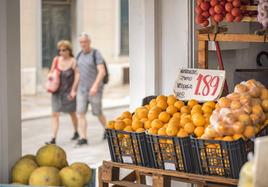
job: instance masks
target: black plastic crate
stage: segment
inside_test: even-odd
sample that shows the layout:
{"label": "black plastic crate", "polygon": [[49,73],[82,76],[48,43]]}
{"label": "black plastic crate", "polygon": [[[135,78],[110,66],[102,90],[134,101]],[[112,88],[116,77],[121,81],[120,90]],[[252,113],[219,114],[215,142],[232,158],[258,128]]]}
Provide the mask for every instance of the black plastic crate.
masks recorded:
{"label": "black plastic crate", "polygon": [[142,102],[142,106],[148,105],[150,102],[152,100],[157,98],[157,96],[148,96],[144,98],[143,98]]}
{"label": "black plastic crate", "polygon": [[[247,157],[248,153],[254,151],[254,144],[253,140],[249,140],[245,141],[241,139],[235,141],[231,141],[209,140],[191,138],[195,164],[198,173],[203,175],[220,176],[228,178],[232,178],[236,179],[239,178],[239,173],[241,168],[246,161],[247,163]],[[266,127],[258,133],[257,137],[264,136],[268,135],[268,127]]]}
{"label": "black plastic crate", "polygon": [[132,164],[140,166],[151,167],[150,156],[148,149],[146,140],[146,136],[144,132],[141,133],[131,132],[120,131],[111,129],[106,129],[106,134],[108,142],[111,158],[113,162]]}
{"label": "black plastic crate", "polygon": [[193,156],[192,158],[192,154],[191,141],[189,137],[182,138],[174,137],[163,136],[153,135],[146,134],[147,140],[149,147],[151,150],[153,167],[160,169],[170,170],[174,170],[184,172],[189,172],[193,173],[194,171],[194,166],[192,162]]}

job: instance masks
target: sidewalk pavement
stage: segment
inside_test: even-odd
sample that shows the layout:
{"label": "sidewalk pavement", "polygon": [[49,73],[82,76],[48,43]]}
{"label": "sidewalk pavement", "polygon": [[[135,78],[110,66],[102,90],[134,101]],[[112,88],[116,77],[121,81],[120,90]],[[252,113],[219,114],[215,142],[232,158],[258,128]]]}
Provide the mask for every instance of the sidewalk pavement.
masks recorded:
{"label": "sidewalk pavement", "polygon": [[[96,168],[101,165],[103,160],[111,160],[110,156],[107,141],[102,139],[104,130],[97,118],[88,113],[87,115],[88,127],[88,139],[89,141],[87,146],[79,147],[75,146],[77,142],[70,140],[74,132],[72,126],[70,118],[66,115],[62,115],[60,118],[60,125],[57,140],[57,145],[61,146],[66,152],[68,161],[70,164],[74,162],[84,162],[90,165],[91,167]],[[45,145],[45,142],[51,139],[51,118],[38,118],[40,119],[27,120],[22,122],[22,155],[29,154],[36,154],[36,152],[41,146]],[[111,120],[116,118],[118,116],[124,111],[128,109],[128,107],[119,107],[121,108],[106,109],[104,110],[107,120]]]}
{"label": "sidewalk pavement", "polygon": [[[51,96],[49,93],[43,92],[35,96],[22,96],[21,100],[22,100],[21,106],[22,120],[23,121],[36,119],[41,118],[49,117],[51,114]],[[129,85],[125,85],[123,86],[117,87],[107,88],[104,90],[103,103],[103,107],[104,109],[108,109],[122,107],[129,106],[130,99],[129,98]]]}

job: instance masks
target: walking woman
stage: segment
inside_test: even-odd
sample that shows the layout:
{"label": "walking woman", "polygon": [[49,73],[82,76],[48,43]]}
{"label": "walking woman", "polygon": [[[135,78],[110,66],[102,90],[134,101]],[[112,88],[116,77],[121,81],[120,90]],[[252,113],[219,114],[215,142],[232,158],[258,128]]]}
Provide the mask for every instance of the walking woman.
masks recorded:
{"label": "walking woman", "polygon": [[77,67],[75,58],[73,56],[72,48],[70,42],[66,40],[63,40],[58,42],[57,46],[58,50],[58,55],[53,60],[50,72],[51,73],[56,69],[60,72],[59,79],[59,86],[56,92],[52,92],[52,139],[45,144],[56,144],[56,138],[58,133],[59,125],[59,119],[60,113],[69,113],[71,118],[74,130],[74,134],[71,140],[75,140],[79,138],[78,129],[77,131],[78,126],[78,122],[76,114],[76,92],[79,79],[79,73]]}

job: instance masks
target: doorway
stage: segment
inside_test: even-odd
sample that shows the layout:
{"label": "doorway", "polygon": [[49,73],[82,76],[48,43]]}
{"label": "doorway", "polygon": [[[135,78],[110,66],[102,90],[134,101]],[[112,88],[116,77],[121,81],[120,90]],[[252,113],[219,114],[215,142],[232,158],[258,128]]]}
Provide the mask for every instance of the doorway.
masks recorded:
{"label": "doorway", "polygon": [[42,3],[42,67],[45,68],[49,68],[52,62],[53,57],[57,55],[57,42],[61,40],[71,40],[71,30],[72,26],[71,21],[71,1],[69,0],[43,0]]}

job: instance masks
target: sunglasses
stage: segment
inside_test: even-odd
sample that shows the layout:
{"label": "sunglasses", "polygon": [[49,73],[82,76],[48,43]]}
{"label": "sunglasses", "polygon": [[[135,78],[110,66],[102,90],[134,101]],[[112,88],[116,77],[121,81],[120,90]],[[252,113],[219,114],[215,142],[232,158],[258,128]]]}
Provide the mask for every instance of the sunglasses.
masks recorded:
{"label": "sunglasses", "polygon": [[66,49],[60,49],[57,51],[62,52],[64,52],[68,50]]}

